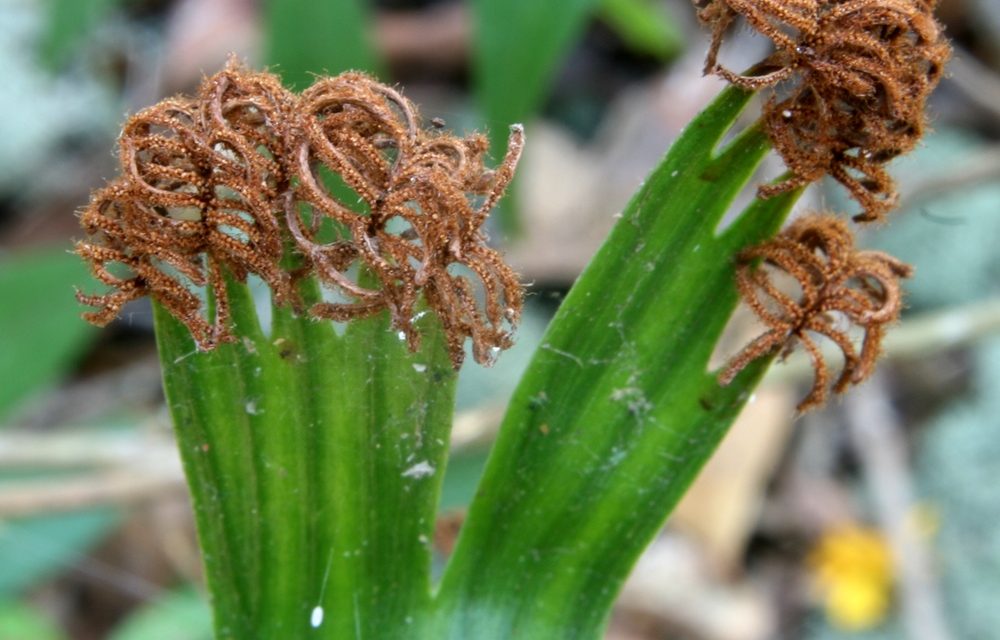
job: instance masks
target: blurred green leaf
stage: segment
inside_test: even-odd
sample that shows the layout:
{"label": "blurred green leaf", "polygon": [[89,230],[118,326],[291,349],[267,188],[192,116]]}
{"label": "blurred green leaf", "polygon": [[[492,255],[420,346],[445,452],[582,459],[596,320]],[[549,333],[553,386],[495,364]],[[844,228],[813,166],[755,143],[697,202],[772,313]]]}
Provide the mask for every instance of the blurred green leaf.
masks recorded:
{"label": "blurred green leaf", "polygon": [[489,452],[488,448],[473,448],[452,454],[449,458],[438,510],[444,512],[467,507],[475,494],[477,485],[482,475]]}
{"label": "blurred green leaf", "polygon": [[665,4],[659,1],[647,0],[601,0],[599,15],[633,50],[653,56],[662,60],[669,60],[683,51],[684,38]]}
{"label": "blurred green leaf", "polygon": [[67,636],[56,625],[31,606],[18,602],[0,602],[0,640],[61,640]]}
{"label": "blurred green leaf", "polygon": [[170,593],[133,613],[110,634],[109,640],[213,640],[212,614],[207,601],[203,595],[190,588]]}
{"label": "blurred green leaf", "polygon": [[10,597],[59,571],[75,564],[87,550],[101,539],[118,521],[117,513],[109,510],[89,510],[80,512],[6,521],[0,523],[0,597]]}
{"label": "blurred green leaf", "polygon": [[266,60],[289,87],[300,91],[313,83],[314,75],[335,74],[351,69],[378,72],[380,66],[371,42],[368,0],[266,0]]}
{"label": "blurred green leaf", "polygon": [[749,128],[716,153],[716,149],[751,95],[730,87],[693,122],[633,198],[614,230],[562,303],[512,400],[438,593],[438,638],[599,638],[612,603],[631,567],[728,429],[769,363],[755,362],[727,387],[720,387],[707,362],[738,301],[732,255],[776,233],[799,194],[789,193],[766,201],[756,200],[724,232],[716,233],[721,220],[770,147],[759,125]]}
{"label": "blurred green leaf", "polygon": [[94,329],[79,318],[80,308],[73,295],[73,286],[88,281],[87,269],[79,258],[61,249],[40,251],[0,260],[0,333],[3,343],[0,355],[0,404],[0,420],[25,396],[45,385],[53,383],[73,362],[87,344]]}
{"label": "blurred green leaf", "polygon": [[[563,0],[559,2],[532,0],[472,0],[475,21],[474,64],[477,96],[490,127],[491,145],[494,157],[502,157],[510,124],[527,121],[538,109],[546,96],[554,74],[583,29],[586,21],[600,0]],[[507,205],[498,211],[499,222],[507,231],[515,231],[518,227],[513,207]]]}
{"label": "blurred green leaf", "polygon": [[88,40],[97,26],[122,0],[47,0],[47,18],[40,44],[40,51],[43,62],[51,69],[59,69],[71,59],[79,47]]}

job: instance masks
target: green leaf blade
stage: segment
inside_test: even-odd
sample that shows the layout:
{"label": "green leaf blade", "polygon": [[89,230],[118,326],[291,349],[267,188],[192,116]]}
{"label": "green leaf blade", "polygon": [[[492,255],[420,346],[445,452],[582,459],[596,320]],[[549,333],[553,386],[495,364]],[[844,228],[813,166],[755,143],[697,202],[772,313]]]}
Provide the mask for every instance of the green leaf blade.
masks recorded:
{"label": "green leaf blade", "polygon": [[673,59],[683,51],[684,43],[683,35],[664,4],[648,0],[601,0],[600,9],[600,17],[618,33],[625,43],[634,49],[663,60]]}
{"label": "green leaf blade", "polygon": [[381,65],[370,39],[368,4],[365,0],[341,0],[316,2],[308,0],[267,0],[265,4],[266,34],[266,60],[282,78],[286,86],[300,91],[311,85],[316,75],[336,74],[349,70],[379,72]]}
{"label": "green leaf blade", "polygon": [[91,38],[92,34],[104,19],[119,5],[123,4],[123,0],[91,0],[84,2],[73,0],[46,0],[47,18],[40,44],[40,54],[43,62],[51,71],[58,71],[72,60],[78,49]]}
{"label": "green leaf blade", "polygon": [[764,367],[758,364],[725,389],[706,370],[710,354],[737,301],[730,258],[739,248],[775,233],[798,194],[756,203],[745,213],[757,223],[715,236],[719,222],[768,149],[767,140],[756,126],[746,131],[715,156],[712,151],[749,99],[749,94],[730,88],[689,127],[633,200],[606,243],[566,298],[513,398],[479,490],[440,589],[439,604],[447,637],[459,638],[475,632],[488,637],[598,637],[615,594],[629,569],[726,431]]}
{"label": "green leaf blade", "polygon": [[[501,158],[506,144],[509,125],[526,121],[539,109],[559,65],[582,30],[600,0],[566,0],[559,2],[539,2],[535,0],[475,0],[472,5],[475,28],[474,52],[475,88],[478,101],[490,126],[491,149],[495,158]],[[514,207],[508,206],[500,208],[496,214],[502,229],[516,232],[518,228]]]}
{"label": "green leaf blade", "polygon": [[430,543],[447,448],[455,378],[436,318],[421,318],[425,344],[414,355],[390,328],[387,314],[351,323],[344,335],[338,335],[331,324],[298,316],[288,309],[274,308],[271,335],[261,331],[247,287],[231,282],[228,289],[237,340],[207,353],[196,352],[185,328],[158,308],[156,319],[167,392],[192,493],[219,638],[354,637],[356,633],[371,637],[404,637],[423,619],[430,601]]}
{"label": "green leaf blade", "polygon": [[153,638],[171,638],[171,640],[211,640],[212,634],[211,613],[203,595],[191,589],[186,588],[171,592],[133,612],[110,633],[110,640],[147,640]]}
{"label": "green leaf blade", "polygon": [[[16,408],[17,404],[32,393],[56,381],[82,352],[94,335],[94,329],[79,319],[80,306],[73,297],[72,286],[87,279],[86,268],[79,258],[62,248],[32,251],[5,259],[0,264],[0,297],[5,301],[0,310],[0,334],[5,337],[0,356],[0,378],[5,382],[0,387],[0,419]],[[39,296],[40,291],[52,292],[50,296]]]}
{"label": "green leaf blade", "polygon": [[61,572],[72,569],[87,552],[111,532],[121,521],[120,513],[114,510],[100,508],[84,510],[60,514],[50,514],[27,518],[7,519],[0,531],[0,565],[4,570],[0,574],[0,600],[12,598]]}

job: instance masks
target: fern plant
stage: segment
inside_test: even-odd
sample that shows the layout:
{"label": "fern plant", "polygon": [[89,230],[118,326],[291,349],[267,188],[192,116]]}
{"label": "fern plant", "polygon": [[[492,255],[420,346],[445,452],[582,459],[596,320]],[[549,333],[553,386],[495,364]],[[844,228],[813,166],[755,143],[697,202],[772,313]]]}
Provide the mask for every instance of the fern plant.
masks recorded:
{"label": "fern plant", "polygon": [[[948,51],[926,1],[716,0],[703,4],[698,15],[715,30],[707,68],[733,83],[690,124],[632,199],[615,228],[562,304],[515,392],[454,551],[438,579],[432,578],[432,539],[453,410],[455,374],[470,343],[475,360],[488,364],[510,345],[523,296],[516,277],[481,229],[513,175],[525,137],[520,126],[511,127],[505,159],[489,169],[485,136],[459,137],[421,126],[416,109],[400,92],[358,72],[318,80],[298,95],[272,76],[231,64],[204,82],[198,96],[167,100],[130,118],[121,137],[122,175],[96,193],[81,219],[89,236],[77,248],[109,291],[78,298],[95,309],[87,318],[106,324],[134,297],[152,296],[166,392],[192,495],[218,638],[598,638],[622,580],[730,426],[772,358],[801,343],[812,357],[817,379],[803,410],[821,402],[830,375],[814,338],[825,335],[845,354],[835,392],[862,381],[870,373],[884,331],[900,314],[899,281],[909,269],[884,254],[856,251],[846,222],[809,217],[778,234],[803,187],[827,172],[848,187],[862,205],[861,222],[883,217],[893,199],[885,162],[914,145],[924,123],[923,106]],[[740,17],[772,39],[776,52],[742,75],[714,62],[728,25]],[[741,295],[769,328],[718,373],[709,369],[709,357]],[[789,168],[720,232],[722,220],[773,147]],[[781,98],[768,98],[760,121],[739,132],[730,131],[757,91],[785,83]],[[270,325],[262,323],[248,285],[252,275],[270,291]],[[797,293],[783,291],[769,275],[784,271],[800,283]]]}

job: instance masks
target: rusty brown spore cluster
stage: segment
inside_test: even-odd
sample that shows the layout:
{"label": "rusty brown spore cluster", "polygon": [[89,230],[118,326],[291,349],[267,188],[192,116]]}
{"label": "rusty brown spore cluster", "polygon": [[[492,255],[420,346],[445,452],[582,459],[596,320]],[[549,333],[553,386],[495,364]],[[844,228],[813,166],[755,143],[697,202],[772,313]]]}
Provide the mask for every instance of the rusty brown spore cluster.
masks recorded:
{"label": "rusty brown spore cluster", "polygon": [[[884,164],[913,148],[926,128],[925,101],[940,79],[951,50],[933,13],[937,0],[700,0],[699,18],[712,28],[712,41],[704,69],[746,89],[776,88],[764,106],[763,123],[774,146],[790,170],[791,177],[781,183],[760,187],[761,196],[770,196],[803,186],[828,174],[842,184],[861,205],[858,221],[879,221],[897,202],[896,188]],[[739,18],[773,42],[776,51],[746,74],[735,73],[718,63],[718,55],[729,26]]]}
{"label": "rusty brown spore cluster", "polygon": [[[925,102],[941,77],[951,50],[933,14],[937,0],[695,0],[699,18],[713,30],[704,70],[748,91],[769,90],[761,118],[764,130],[789,169],[789,178],[757,188],[760,197],[769,197],[802,187],[828,175],[843,185],[862,208],[853,219],[860,223],[882,222],[899,198],[885,164],[894,158],[913,149],[926,130]],[[871,375],[887,327],[898,320],[902,307],[900,281],[911,274],[910,267],[883,253],[857,250],[849,226],[832,215],[809,215],[775,237],[736,255],[736,282],[741,297],[767,329],[732,358],[718,378],[724,386],[753,361],[777,353],[785,356],[799,343],[809,356],[815,373],[812,389],[798,406],[802,412],[824,404],[831,375],[815,337],[821,336],[835,344],[844,357],[840,374],[831,386],[838,394]],[[739,20],[772,41],[774,52],[742,74],[720,65],[718,56],[729,28]],[[791,293],[780,281],[791,278],[796,283]]]}
{"label": "rusty brown spore cluster", "polygon": [[[108,324],[128,301],[149,295],[185,324],[201,350],[233,339],[225,285],[226,273],[242,282],[252,273],[269,285],[275,304],[301,307],[296,281],[313,273],[337,300],[317,303],[308,310],[313,316],[344,321],[388,311],[393,325],[415,350],[421,338],[414,323],[420,300],[441,319],[453,365],[461,365],[466,337],[471,339],[475,360],[486,364],[511,343],[522,305],[522,288],[515,273],[487,243],[482,224],[512,178],[523,144],[523,131],[513,126],[507,155],[495,170],[485,167],[487,144],[483,135],[462,138],[422,127],[415,107],[396,90],[358,72],[320,79],[300,96],[285,89],[273,74],[249,71],[232,59],[223,71],[204,80],[197,96],[168,99],[128,119],[120,137],[121,175],[95,193],[80,219],[87,236],[76,249],[110,291],[99,295],[77,294],[80,301],[97,309],[84,317],[97,325]],[[337,175],[360,201],[330,193],[328,176]],[[215,301],[215,314],[209,314],[199,288],[208,290]],[[285,245],[293,247],[293,260],[288,260]]]}
{"label": "rusty brown spore cluster", "polygon": [[[752,361],[780,350],[785,356],[798,342],[809,355],[814,371],[814,382],[809,394],[799,403],[798,410],[804,411],[820,406],[825,402],[830,375],[822,352],[810,333],[826,337],[838,347],[843,357],[841,373],[831,386],[837,394],[864,380],[873,372],[886,328],[897,321],[902,308],[900,279],[912,275],[912,268],[886,253],[856,250],[853,236],[845,221],[830,215],[809,215],[797,220],[777,237],[741,252],[736,276],[740,296],[768,328],[732,358],[718,378],[726,386]],[[794,277],[799,293],[792,296],[777,280],[782,275]],[[860,348],[856,348],[852,329],[860,333]]]}
{"label": "rusty brown spore cluster", "polygon": [[[335,286],[351,300],[343,303],[320,303],[313,307],[314,315],[344,321],[389,308],[395,325],[413,345],[419,338],[413,323],[418,292],[422,291],[428,306],[438,314],[446,332],[453,361],[462,361],[464,338],[471,337],[475,360],[488,363],[496,351],[511,346],[510,328],[517,321],[521,307],[521,288],[514,273],[485,241],[481,227],[511,179],[524,142],[521,128],[513,128],[506,157],[496,170],[483,169],[488,140],[480,134],[464,138],[423,132],[412,104],[391,88],[371,81],[361,74],[349,73],[312,86],[301,97],[303,125],[290,150],[299,182],[294,196],[286,199],[286,220],[298,248],[307,257],[322,280]],[[344,204],[325,188],[316,168],[324,167],[338,174],[368,207],[366,214]],[[346,238],[330,242],[318,241],[316,220],[333,219],[346,233]],[[360,264],[375,277],[378,286],[368,287],[357,279]],[[478,279],[486,299],[481,311],[469,275]],[[311,222],[302,219],[297,202],[310,204]]]}

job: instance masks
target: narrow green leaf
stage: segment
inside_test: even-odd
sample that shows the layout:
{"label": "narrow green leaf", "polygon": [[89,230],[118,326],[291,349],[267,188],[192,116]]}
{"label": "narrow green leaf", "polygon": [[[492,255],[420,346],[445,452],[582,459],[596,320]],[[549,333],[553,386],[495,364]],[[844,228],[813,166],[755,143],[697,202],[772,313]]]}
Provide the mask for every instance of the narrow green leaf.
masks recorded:
{"label": "narrow green leaf", "polygon": [[95,509],[77,512],[4,521],[0,527],[0,575],[0,598],[12,596],[59,572],[71,568],[89,549],[103,538],[119,521],[118,514],[114,510]]}
{"label": "narrow green leaf", "polygon": [[633,50],[647,54],[663,60],[668,60],[682,53],[684,45],[684,37],[665,4],[661,2],[650,0],[601,0],[599,15]]}
{"label": "narrow green leaf", "polygon": [[0,640],[61,640],[67,637],[56,624],[34,608],[26,603],[16,602],[0,602]]}
{"label": "narrow green leaf", "polygon": [[183,589],[166,595],[130,614],[125,621],[117,626],[110,635],[110,640],[147,640],[159,638],[174,640],[211,640],[213,636],[211,612],[203,595],[191,589]]}
{"label": "narrow green leaf", "polygon": [[[554,74],[570,48],[584,28],[586,20],[599,0],[565,0],[558,2],[531,0],[474,0],[472,4],[475,22],[474,61],[477,97],[490,126],[491,146],[495,157],[502,157],[509,124],[528,120],[541,105]],[[498,211],[498,221],[507,231],[516,231],[517,225],[513,207],[507,205]]]}
{"label": "narrow green leaf", "polygon": [[272,335],[261,332],[246,286],[232,284],[229,289],[239,341],[204,354],[196,351],[184,327],[157,306],[156,320],[167,393],[192,494],[219,638],[355,637],[388,637],[388,630],[405,630],[418,623],[430,600],[430,544],[445,461],[454,397],[454,375],[436,318],[428,314],[418,322],[424,333],[423,347],[413,355],[390,327],[386,314],[353,323],[339,336],[331,323],[297,317],[286,309],[274,309]]}
{"label": "narrow green leaf", "polygon": [[[80,260],[63,249],[48,249],[13,257],[0,262],[0,298],[4,301],[0,309],[0,334],[3,338],[3,347],[0,351],[0,399],[0,419],[28,394],[56,380],[82,351],[93,335],[93,328],[79,320],[80,308],[73,296],[72,286],[87,279],[86,268]],[[38,292],[51,292],[43,296]]]}
{"label": "narrow green leaf", "polygon": [[706,368],[710,354],[737,301],[730,258],[741,248],[776,232],[798,194],[753,203],[736,225],[716,236],[720,221],[767,151],[769,142],[757,126],[745,131],[717,155],[713,151],[751,96],[731,87],[690,126],[635,196],[607,241],[566,298],[513,398],[439,593],[439,637],[598,638],[620,584],[665,517],[717,445],[766,366],[754,365],[725,389]]}
{"label": "narrow green leaf", "polygon": [[266,36],[266,60],[289,87],[301,90],[313,83],[314,75],[335,74],[348,70],[378,71],[380,66],[372,45],[367,0],[267,0],[265,4]]}
{"label": "narrow green leaf", "polygon": [[40,51],[43,62],[51,69],[56,70],[70,61],[78,48],[88,40],[98,25],[117,6],[124,0],[46,0],[47,13],[45,26],[40,43]]}

